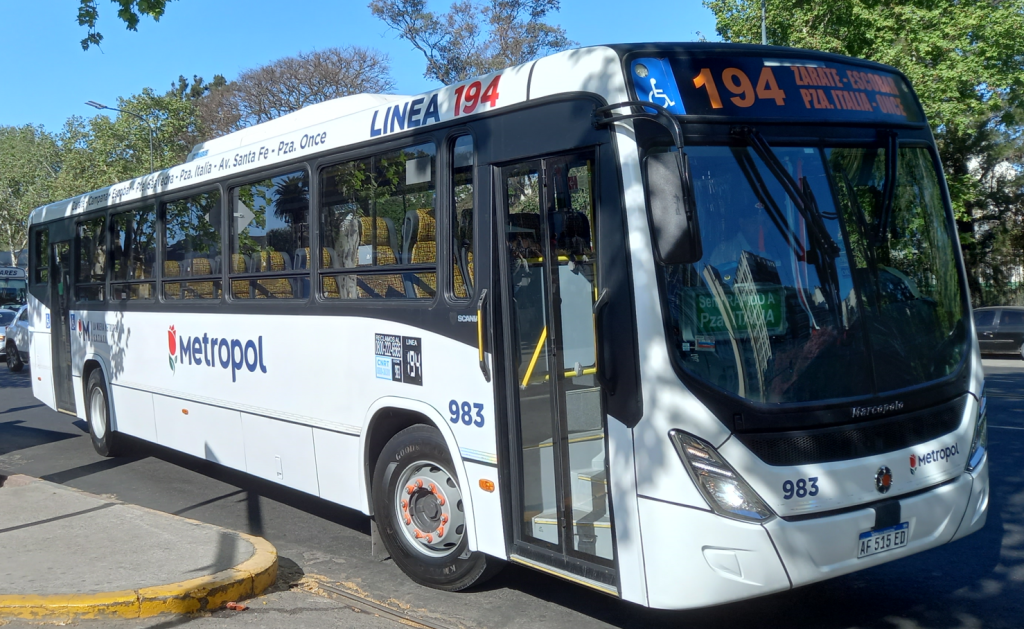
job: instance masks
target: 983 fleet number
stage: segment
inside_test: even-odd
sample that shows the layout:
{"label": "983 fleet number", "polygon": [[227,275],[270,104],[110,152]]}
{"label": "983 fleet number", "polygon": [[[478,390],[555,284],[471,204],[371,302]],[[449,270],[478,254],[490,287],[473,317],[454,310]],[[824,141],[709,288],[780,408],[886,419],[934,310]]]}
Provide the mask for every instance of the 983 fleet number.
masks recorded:
{"label": "983 fleet number", "polygon": [[806,479],[798,479],[794,482],[793,480],[785,480],[782,487],[783,491],[783,499],[789,500],[795,497],[798,498],[813,497],[819,494],[819,489],[817,483],[818,477],[811,477]]}
{"label": "983 fleet number", "polygon": [[477,427],[483,427],[485,423],[485,419],[483,414],[484,408],[484,404],[465,401],[460,402],[454,399],[449,402],[450,421],[454,424],[462,423],[468,426],[473,425]]}

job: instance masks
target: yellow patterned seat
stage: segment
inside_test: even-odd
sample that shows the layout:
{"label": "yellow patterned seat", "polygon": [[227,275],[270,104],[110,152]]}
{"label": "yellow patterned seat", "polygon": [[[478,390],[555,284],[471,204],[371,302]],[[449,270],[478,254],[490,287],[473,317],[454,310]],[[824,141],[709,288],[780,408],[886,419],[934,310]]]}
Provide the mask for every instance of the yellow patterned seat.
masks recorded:
{"label": "yellow patterned seat", "polygon": [[[267,298],[278,298],[291,299],[294,295],[291,281],[283,278],[259,280],[259,284],[262,288],[257,287],[256,294],[256,299]],[[257,259],[258,271],[262,273],[269,273],[289,270],[284,253],[276,252],[261,251]]]}
{"label": "yellow patterned seat", "polygon": [[[249,280],[234,280],[231,282],[232,290],[232,296],[237,299],[246,299],[251,297]],[[245,256],[241,254],[231,254],[231,268],[230,270],[232,274],[240,274],[248,272],[248,267]]]}
{"label": "yellow patterned seat", "polygon": [[[164,284],[164,294],[166,299],[179,299],[181,295],[181,284],[177,282]],[[164,262],[164,269],[163,274],[164,278],[180,276],[180,263],[177,261],[171,261],[169,260]]]}
{"label": "yellow patterned seat", "polygon": [[[454,293],[456,297],[465,298],[469,297],[468,288],[462,270],[462,263],[455,259],[454,276]],[[470,279],[472,282],[473,274],[473,255],[472,251],[467,251],[465,265]]]}
{"label": "yellow patterned seat", "polygon": [[[436,222],[433,209],[418,209],[410,219],[410,251],[409,264],[417,264],[436,263]],[[436,275],[432,273],[423,273],[415,275],[417,279],[412,282],[417,298],[432,298],[436,291]]]}
{"label": "yellow patterned seat", "polygon": [[[372,245],[375,256],[376,267],[399,264],[393,244],[391,221],[384,218],[360,217],[361,229],[360,246]],[[389,275],[361,275],[359,283],[359,299],[387,297],[390,292],[396,292],[401,296],[405,296],[405,287],[400,273]],[[376,229],[376,239],[374,239],[374,225]]]}
{"label": "yellow patterned seat", "polygon": [[[205,282],[189,282],[186,286],[186,290],[185,299],[191,299],[195,298],[202,299],[212,299],[216,297],[215,292],[214,282],[209,281]],[[199,257],[191,259],[191,276],[208,276],[214,274],[210,260],[204,257]]]}

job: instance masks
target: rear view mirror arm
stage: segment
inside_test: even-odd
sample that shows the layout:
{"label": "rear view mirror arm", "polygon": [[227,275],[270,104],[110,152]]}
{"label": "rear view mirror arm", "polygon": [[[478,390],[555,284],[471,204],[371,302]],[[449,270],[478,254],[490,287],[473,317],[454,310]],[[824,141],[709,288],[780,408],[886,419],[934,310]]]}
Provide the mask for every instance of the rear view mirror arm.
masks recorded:
{"label": "rear view mirror arm", "polygon": [[[666,128],[672,136],[675,145],[681,153],[684,147],[682,126],[677,118],[663,106],[654,103],[643,101],[625,101],[595,109],[594,113],[593,126],[598,127],[634,119],[646,119],[657,123]],[[642,111],[625,114],[611,114],[612,111],[624,107],[653,108],[657,113]]]}

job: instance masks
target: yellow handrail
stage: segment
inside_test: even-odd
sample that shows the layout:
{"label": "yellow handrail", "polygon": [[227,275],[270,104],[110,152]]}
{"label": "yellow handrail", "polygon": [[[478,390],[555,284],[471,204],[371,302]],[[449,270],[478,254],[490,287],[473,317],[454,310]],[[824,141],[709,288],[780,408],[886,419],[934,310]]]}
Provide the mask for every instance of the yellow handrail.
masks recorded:
{"label": "yellow handrail", "polygon": [[525,389],[528,383],[539,357],[542,348],[546,339],[547,330],[546,325],[541,334],[529,365],[521,385],[521,388]]}

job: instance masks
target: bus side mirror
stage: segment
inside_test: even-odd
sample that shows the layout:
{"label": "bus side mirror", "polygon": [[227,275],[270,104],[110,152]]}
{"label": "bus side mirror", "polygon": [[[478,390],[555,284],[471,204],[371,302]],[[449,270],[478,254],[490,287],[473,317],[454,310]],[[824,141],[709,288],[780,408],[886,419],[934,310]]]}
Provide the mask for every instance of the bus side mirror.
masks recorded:
{"label": "bus side mirror", "polygon": [[681,151],[649,154],[645,160],[647,199],[654,236],[656,260],[663,265],[686,264],[699,261],[702,256],[702,246],[687,156]]}

